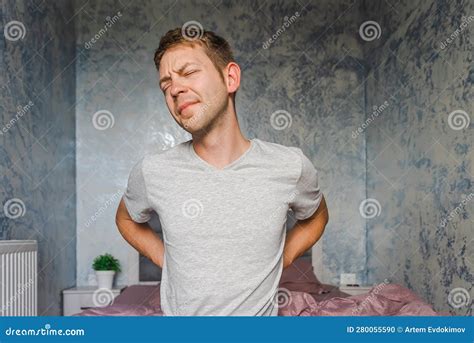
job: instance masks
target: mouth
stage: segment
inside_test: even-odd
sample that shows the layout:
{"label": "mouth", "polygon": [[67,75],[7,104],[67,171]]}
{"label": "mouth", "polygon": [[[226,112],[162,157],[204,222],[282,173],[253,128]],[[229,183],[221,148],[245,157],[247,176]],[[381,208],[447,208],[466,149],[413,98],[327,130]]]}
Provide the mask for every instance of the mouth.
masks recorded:
{"label": "mouth", "polygon": [[197,101],[193,101],[195,102],[187,102],[179,106],[178,111],[180,114],[187,108],[199,102]]}

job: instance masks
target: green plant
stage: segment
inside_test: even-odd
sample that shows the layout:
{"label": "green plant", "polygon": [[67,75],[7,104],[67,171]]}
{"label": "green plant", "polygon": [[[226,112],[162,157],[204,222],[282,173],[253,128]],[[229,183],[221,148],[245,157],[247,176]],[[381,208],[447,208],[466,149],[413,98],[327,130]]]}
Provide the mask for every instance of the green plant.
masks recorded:
{"label": "green plant", "polygon": [[98,256],[94,259],[93,264],[92,266],[94,270],[99,271],[107,271],[112,270],[118,272],[122,271],[121,270],[120,266],[120,262],[110,254],[106,252],[106,254]]}

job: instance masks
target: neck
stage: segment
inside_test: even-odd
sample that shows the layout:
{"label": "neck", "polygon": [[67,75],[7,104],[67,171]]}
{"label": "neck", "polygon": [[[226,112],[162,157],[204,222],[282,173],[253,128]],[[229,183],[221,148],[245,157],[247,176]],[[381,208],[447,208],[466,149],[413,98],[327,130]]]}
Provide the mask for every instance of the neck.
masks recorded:
{"label": "neck", "polygon": [[250,141],[241,133],[235,112],[231,113],[225,113],[219,116],[220,120],[211,129],[200,135],[192,135],[193,139],[193,146],[196,153],[204,160],[220,169],[231,163],[245,153],[250,146]]}

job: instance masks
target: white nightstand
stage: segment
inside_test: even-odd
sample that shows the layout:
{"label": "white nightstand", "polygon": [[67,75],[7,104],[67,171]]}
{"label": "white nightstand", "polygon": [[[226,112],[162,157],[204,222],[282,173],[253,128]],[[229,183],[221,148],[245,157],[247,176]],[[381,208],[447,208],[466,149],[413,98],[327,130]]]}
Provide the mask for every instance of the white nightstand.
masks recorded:
{"label": "white nightstand", "polygon": [[368,293],[369,291],[373,286],[353,286],[341,285],[339,288],[339,290],[345,293],[347,293],[351,295],[358,295]]}
{"label": "white nightstand", "polygon": [[103,289],[99,290],[96,286],[84,286],[80,287],[75,287],[63,290],[63,316],[70,316],[88,308],[104,306],[111,303],[120,293],[126,286],[116,286],[111,290]]}

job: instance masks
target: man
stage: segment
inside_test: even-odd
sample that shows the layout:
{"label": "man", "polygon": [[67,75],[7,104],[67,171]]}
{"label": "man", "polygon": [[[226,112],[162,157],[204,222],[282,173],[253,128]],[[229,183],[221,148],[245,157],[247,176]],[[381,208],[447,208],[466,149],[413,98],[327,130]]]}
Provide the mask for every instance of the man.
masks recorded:
{"label": "man", "polygon": [[[275,300],[282,271],[319,240],[328,221],[328,213],[324,198],[319,188],[317,171],[299,148],[285,146],[256,139],[246,139],[240,131],[235,108],[235,96],[240,84],[241,71],[226,40],[206,30],[195,40],[184,35],[179,27],[163,35],[154,58],[159,74],[159,84],[170,112],[176,122],[192,135],[192,139],[165,151],[144,157],[132,168],[125,193],[116,213],[116,223],[123,237],[142,254],[162,268],[161,305],[164,315],[277,316],[279,307]],[[159,214],[163,232],[163,241],[155,234],[147,223],[153,210]],[[299,222],[286,236],[286,216],[291,208]]]}

